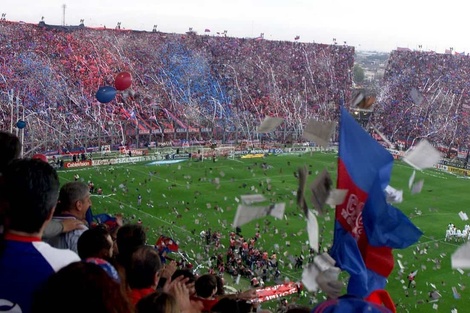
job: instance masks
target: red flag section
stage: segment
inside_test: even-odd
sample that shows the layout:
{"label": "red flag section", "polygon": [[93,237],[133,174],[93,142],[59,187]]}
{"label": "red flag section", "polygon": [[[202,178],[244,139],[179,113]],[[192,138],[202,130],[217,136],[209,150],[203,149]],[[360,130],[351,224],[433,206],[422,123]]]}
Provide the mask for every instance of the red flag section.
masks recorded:
{"label": "red flag section", "polygon": [[393,268],[394,263],[392,249],[403,249],[418,241],[422,234],[401,211],[387,203],[384,191],[389,182],[393,165],[393,158],[390,153],[367,133],[354,119],[345,108],[341,108],[337,188],[349,190],[345,201],[336,207],[334,242],[329,254],[336,260],[336,266],[349,273],[348,294],[360,297],[366,297],[376,290],[381,290],[385,288],[387,279]]}
{"label": "red flag section", "polygon": [[259,302],[263,302],[275,299],[296,293],[297,293],[299,289],[298,284],[293,282],[289,282],[284,284],[271,286],[259,289],[256,289],[257,299],[254,301]]}
{"label": "red flag section", "polygon": [[171,251],[173,252],[177,252],[179,248],[178,244],[172,238],[162,235],[161,235],[156,242],[155,247],[156,247],[160,250],[162,250],[166,248]]}

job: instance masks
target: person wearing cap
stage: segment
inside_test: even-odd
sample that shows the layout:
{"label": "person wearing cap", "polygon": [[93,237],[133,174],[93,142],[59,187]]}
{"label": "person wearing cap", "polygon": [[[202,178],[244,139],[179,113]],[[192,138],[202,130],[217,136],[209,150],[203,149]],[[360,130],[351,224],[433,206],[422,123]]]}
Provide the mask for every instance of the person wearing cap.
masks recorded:
{"label": "person wearing cap", "polygon": [[[67,219],[71,219],[80,221],[84,221],[87,213],[92,204],[90,197],[89,187],[85,183],[77,181],[65,183],[60,189],[58,202],[53,220],[60,221]],[[54,247],[62,249],[70,249],[76,252],[78,252],[77,246],[78,240],[82,233],[86,231],[89,228],[83,224],[83,227],[67,233],[62,233],[54,237],[47,239],[47,241]]]}
{"label": "person wearing cap", "polygon": [[41,240],[44,229],[53,216],[57,201],[59,186],[59,180],[56,170],[50,165],[40,160],[26,159],[19,159],[11,162],[5,169],[3,173],[4,185],[2,189],[2,197],[7,205],[5,212],[6,227],[0,255],[0,298],[3,308],[10,306],[10,312],[31,312],[32,296],[41,285],[46,282],[49,277],[62,268],[73,262],[80,260],[79,256],[73,251],[54,248]]}

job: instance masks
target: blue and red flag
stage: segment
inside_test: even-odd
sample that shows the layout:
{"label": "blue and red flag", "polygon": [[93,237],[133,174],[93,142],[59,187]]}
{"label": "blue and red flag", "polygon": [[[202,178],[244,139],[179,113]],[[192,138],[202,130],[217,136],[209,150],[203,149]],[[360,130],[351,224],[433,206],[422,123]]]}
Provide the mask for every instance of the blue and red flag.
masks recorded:
{"label": "blue and red flag", "polygon": [[97,225],[102,224],[106,225],[110,231],[114,231],[119,225],[117,217],[104,213],[94,215],[91,207],[87,210],[86,214],[85,219],[90,227],[93,227]]}
{"label": "blue and red flag", "polygon": [[177,252],[179,249],[179,247],[175,240],[172,239],[172,238],[162,235],[160,235],[155,244],[155,247],[159,250],[166,250],[170,252]]}
{"label": "blue and red flag", "polygon": [[346,200],[340,205],[336,205],[334,239],[330,254],[336,261],[336,265],[349,273],[348,294],[366,298],[374,290],[385,289],[386,280],[393,269],[394,263],[392,252],[393,248],[405,248],[418,241],[422,233],[401,211],[387,203],[384,189],[389,184],[393,163],[393,156],[363,129],[345,109],[341,107],[337,188],[348,190]]}

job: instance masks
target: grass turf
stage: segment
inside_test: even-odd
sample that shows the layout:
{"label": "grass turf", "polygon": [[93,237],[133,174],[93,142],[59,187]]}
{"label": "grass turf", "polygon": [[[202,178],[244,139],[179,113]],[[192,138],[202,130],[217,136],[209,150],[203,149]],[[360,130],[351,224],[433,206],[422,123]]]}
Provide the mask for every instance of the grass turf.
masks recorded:
{"label": "grass turf", "polygon": [[[94,185],[103,189],[103,196],[93,195],[93,213],[123,213],[129,222],[135,222],[140,218],[148,230],[149,243],[153,244],[160,233],[167,235],[179,241],[180,248],[204,271],[209,257],[204,250],[204,242],[198,234],[203,230],[222,231],[222,245],[228,248],[228,238],[240,195],[262,193],[272,202],[286,202],[285,219],[279,220],[269,217],[251,222],[241,227],[244,237],[254,237],[257,222],[262,230],[258,248],[274,252],[276,243],[280,247],[278,255],[284,262],[280,268],[284,276],[296,281],[301,279],[301,271],[288,268],[289,256],[308,255],[306,223],[295,203],[298,182],[294,174],[299,167],[306,165],[310,172],[308,183],[312,182],[316,174],[326,168],[336,180],[336,154],[316,152],[296,155],[281,155],[255,159],[220,159],[214,163],[211,159],[203,162],[187,161],[165,165],[142,163],[59,171],[61,183],[72,180],[77,172],[83,181],[93,181]],[[421,193],[412,196],[408,188],[408,181],[413,169],[404,163],[396,160],[390,183],[394,188],[404,190],[404,201],[397,205],[424,233],[419,242],[413,246],[403,250],[394,250],[395,268],[389,279],[387,287],[400,312],[450,312],[454,307],[463,313],[470,304],[470,296],[466,287],[470,279],[469,275],[451,269],[450,256],[462,243],[443,241],[448,223],[453,223],[462,230],[466,223],[459,218],[458,212],[466,210],[470,197],[468,192],[470,181],[432,169],[417,172],[416,181],[424,178],[424,186]],[[329,209],[325,215],[319,217],[321,248],[326,249],[332,244],[334,210]],[[311,301],[321,301],[325,297],[321,293],[304,298],[290,298],[294,302],[312,307]],[[416,286],[408,289],[407,274],[417,269]],[[433,285],[442,296],[437,302],[432,302],[428,292],[434,290]],[[400,276],[397,259],[405,266],[404,273]],[[247,281],[242,281],[241,285],[234,287],[244,289],[249,286]],[[263,305],[272,308],[276,307],[276,301]],[[137,205],[138,194],[142,195],[142,205]],[[210,254],[226,252],[222,247],[218,252],[211,249]],[[452,287],[456,287],[459,297],[453,294]],[[267,170],[261,166],[263,161],[269,166]],[[227,284],[234,286],[229,279]]]}

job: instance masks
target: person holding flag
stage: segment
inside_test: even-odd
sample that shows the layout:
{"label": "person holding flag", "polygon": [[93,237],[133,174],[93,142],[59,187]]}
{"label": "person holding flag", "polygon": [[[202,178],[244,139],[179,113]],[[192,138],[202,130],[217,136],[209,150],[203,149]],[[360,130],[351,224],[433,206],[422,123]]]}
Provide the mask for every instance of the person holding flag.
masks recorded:
{"label": "person holding flag", "polygon": [[[366,132],[354,119],[342,105],[340,111],[339,151],[337,183],[337,189],[348,189],[345,201],[341,204],[336,206],[333,245],[329,253],[336,262],[336,266],[349,273],[350,277],[347,289],[347,295],[361,299],[384,299],[383,295],[387,279],[393,268],[394,264],[392,249],[403,249],[417,242],[422,233],[401,211],[387,203],[384,191],[389,182],[394,159],[390,153]],[[388,305],[393,306],[392,301],[382,301]],[[382,295],[376,298],[377,293]],[[390,310],[395,311],[394,307]]]}

